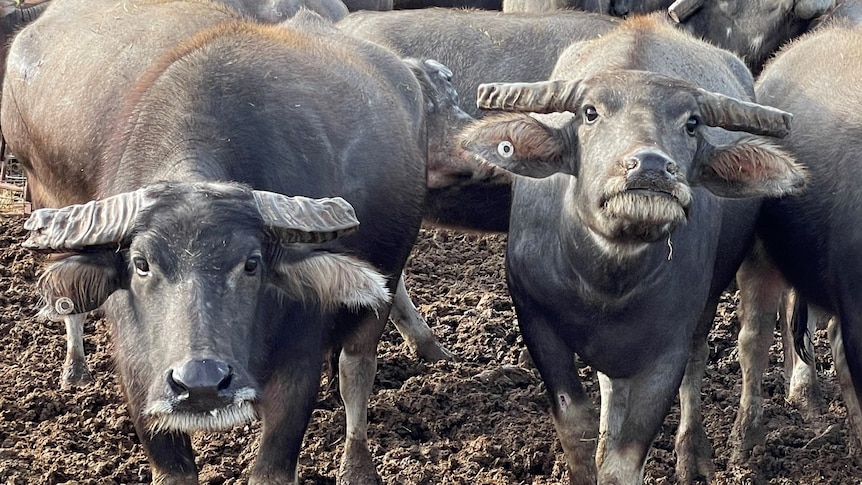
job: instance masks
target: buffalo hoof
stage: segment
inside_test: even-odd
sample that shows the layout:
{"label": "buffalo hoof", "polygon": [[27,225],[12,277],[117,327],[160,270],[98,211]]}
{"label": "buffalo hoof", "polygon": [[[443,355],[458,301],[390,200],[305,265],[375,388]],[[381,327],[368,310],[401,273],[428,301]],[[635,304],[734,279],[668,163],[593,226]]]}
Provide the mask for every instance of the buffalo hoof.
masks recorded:
{"label": "buffalo hoof", "polygon": [[427,341],[418,342],[411,344],[407,343],[415,353],[423,360],[428,362],[445,361],[455,361],[456,359],[454,354],[447,349],[435,339]]}
{"label": "buffalo hoof", "polygon": [[380,485],[382,482],[376,471],[370,452],[366,441],[353,440],[347,439],[338,478],[339,485]]}
{"label": "buffalo hoof", "polygon": [[81,362],[69,363],[64,364],[61,374],[61,389],[67,390],[76,387],[86,387],[92,384],[94,380],[85,363]]}
{"label": "buffalo hoof", "polygon": [[740,408],[731,433],[731,443],[733,443],[734,449],[731,458],[731,464],[744,464],[750,459],[753,449],[758,445],[763,445],[765,442],[765,427],[763,423],[763,419],[758,407],[753,410],[748,410]]}
{"label": "buffalo hoof", "polygon": [[791,379],[786,400],[791,405],[809,418],[815,417],[821,414],[822,399],[820,389],[815,375],[811,367],[806,366],[805,368],[795,371]]}
{"label": "buffalo hoof", "polygon": [[687,432],[677,438],[675,448],[677,459],[676,470],[678,483],[686,485],[694,483],[699,478],[705,479],[707,483],[711,483],[715,470],[715,466],[713,462],[713,451],[712,446],[703,429],[699,427]]}
{"label": "buffalo hoof", "polygon": [[171,475],[154,473],[152,483],[154,485],[199,485],[198,477],[195,475]]}

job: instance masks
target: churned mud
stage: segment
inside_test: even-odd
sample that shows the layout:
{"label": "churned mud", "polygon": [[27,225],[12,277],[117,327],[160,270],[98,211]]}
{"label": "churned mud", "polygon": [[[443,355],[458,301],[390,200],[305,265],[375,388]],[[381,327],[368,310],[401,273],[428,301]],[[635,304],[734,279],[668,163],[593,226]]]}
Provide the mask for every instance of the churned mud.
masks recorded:
{"label": "churned mud", "polygon": [[[551,484],[565,481],[561,449],[549,420],[543,386],[535,370],[517,362],[523,347],[504,280],[504,236],[480,236],[435,229],[423,230],[408,267],[407,285],[417,306],[446,346],[456,354],[458,362],[424,363],[413,356],[391,324],[379,345],[379,370],[369,412],[371,449],[385,484]],[[0,215],[0,484],[92,484],[149,482],[149,468],[129,420],[110,361],[111,346],[103,322],[93,318],[87,323],[85,345],[95,384],[85,389],[60,390],[59,375],[66,346],[62,324],[38,321],[34,283],[39,267],[32,254],[18,246],[24,237],[22,217]],[[704,420],[714,446],[717,484],[862,484],[862,469],[848,446],[848,426],[824,334],[818,334],[817,357],[823,397],[822,414],[810,418],[786,404],[779,343],[775,344],[763,392],[768,430],[766,447],[756,449],[750,467],[731,467],[729,438],[739,397],[739,370],[734,343],[738,327],[734,295],[727,294],[720,308],[711,337],[711,363],[703,386]],[[301,455],[300,482],[307,484],[334,484],[342,446],[344,414],[337,392],[325,379]],[[194,437],[202,484],[244,484],[256,451],[257,424],[227,432]],[[673,437],[679,413],[675,408],[667,418],[646,466],[646,484],[675,483]],[[581,370],[594,397],[599,389],[589,368]]]}

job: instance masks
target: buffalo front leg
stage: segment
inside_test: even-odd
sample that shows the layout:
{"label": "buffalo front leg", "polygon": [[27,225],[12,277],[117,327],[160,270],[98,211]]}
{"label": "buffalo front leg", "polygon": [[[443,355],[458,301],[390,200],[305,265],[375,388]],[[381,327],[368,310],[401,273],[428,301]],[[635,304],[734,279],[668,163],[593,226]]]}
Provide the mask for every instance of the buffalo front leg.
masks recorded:
{"label": "buffalo front leg", "polygon": [[407,344],[421,359],[431,362],[442,360],[455,360],[453,354],[441,344],[415,306],[409,296],[404,281],[403,273],[398,282],[393,299],[391,317],[397,329]]}
{"label": "buffalo front leg", "polygon": [[259,450],[249,482],[252,485],[293,485],[299,482],[297,469],[302,440],[314,407],[319,386],[322,358],[322,352],[313,352],[315,345],[310,345],[304,349],[295,348],[282,354],[290,356],[304,356],[300,359],[290,358],[281,360],[275,373],[268,381],[261,399],[256,407],[262,422],[262,426]]}
{"label": "buffalo front leg", "polygon": [[68,389],[74,387],[83,387],[93,383],[93,378],[87,367],[83,342],[83,334],[86,317],[86,313],[63,315],[63,320],[66,330],[66,355],[61,374],[61,389]]}
{"label": "buffalo front leg", "polygon": [[343,485],[363,485],[381,483],[368,447],[367,424],[367,407],[377,369],[377,344],[388,317],[388,312],[382,312],[378,315],[372,314],[363,319],[359,327],[343,344],[339,359],[339,390],[345,407],[346,421],[346,440],[339,473],[339,482]]}
{"label": "buffalo front leg", "polygon": [[139,439],[144,449],[151,468],[153,485],[195,485],[199,484],[190,438],[186,433],[176,432],[153,431],[147,427],[146,420],[141,412],[141,407],[134,401],[128,399],[129,393],[127,393],[127,405]]}
{"label": "buffalo front leg", "polygon": [[672,403],[682,378],[688,353],[688,345],[679,351],[661,356],[647,368],[631,378],[613,379],[601,373],[598,374],[601,391],[601,410],[598,447],[596,457],[598,483],[620,485],[638,485],[642,483],[644,466],[650,448]]}
{"label": "buffalo front leg", "polygon": [[715,470],[713,459],[713,449],[704,429],[701,411],[701,396],[702,384],[709,354],[707,337],[713,323],[717,302],[712,302],[702,316],[692,341],[692,346],[684,376],[679,388],[680,412],[680,423],[676,434],[675,447],[677,458],[676,470],[678,482],[682,484],[692,484],[699,476],[711,481]]}
{"label": "buffalo front leg", "polygon": [[769,364],[769,351],[773,341],[778,312],[783,293],[787,286],[780,274],[765,258],[759,258],[759,252],[745,260],[737,273],[737,280],[740,291],[739,318],[740,322],[740,331],[738,340],[739,360],[742,376],[742,384],[740,405],[733,428],[731,438],[734,445],[732,461],[740,464],[748,459],[753,448],[765,441],[765,428],[763,417],[761,390],[763,373]]}
{"label": "buffalo front leg", "polygon": [[564,452],[571,485],[595,485],[596,481],[595,457],[598,425],[595,409],[580,380],[575,363],[573,351],[562,342],[546,322],[538,318],[519,315],[520,328],[527,347],[542,378],[550,401],[553,422]]}

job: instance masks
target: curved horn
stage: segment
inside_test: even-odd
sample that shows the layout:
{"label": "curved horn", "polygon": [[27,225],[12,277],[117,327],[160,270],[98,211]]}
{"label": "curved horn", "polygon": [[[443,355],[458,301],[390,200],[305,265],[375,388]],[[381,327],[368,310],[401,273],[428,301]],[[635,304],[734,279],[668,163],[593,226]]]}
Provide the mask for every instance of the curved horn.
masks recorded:
{"label": "curved horn", "polygon": [[667,13],[673,21],[677,23],[682,23],[686,21],[704,5],[705,0],[677,0],[668,7]]}
{"label": "curved horn", "polygon": [[752,134],[779,137],[783,137],[790,133],[792,114],[775,108],[744,101],[698,88],[696,98],[704,121],[707,125],[733,131],[744,131]]}
{"label": "curved horn", "polygon": [[118,244],[129,235],[140,212],[155,200],[148,196],[144,188],[135,191],[121,194],[104,199],[57,209],[38,209],[31,214],[24,227],[32,233],[22,245],[27,248],[37,250],[77,250],[92,246],[96,246],[114,243]]}
{"label": "curved horn", "polygon": [[578,81],[546,81],[533,83],[502,83],[480,84],[478,88],[477,107],[484,109],[489,109],[511,111],[521,111],[539,113],[550,113],[568,111],[574,106],[577,96]]}
{"label": "curved horn", "polygon": [[17,25],[25,24],[33,21],[40,16],[51,2],[43,1],[32,5],[17,6],[12,4],[6,7],[0,8],[0,26],[4,27],[3,32],[12,32],[17,29]]}
{"label": "curved horn", "polygon": [[794,14],[798,17],[805,20],[809,20],[819,16],[825,13],[836,4],[836,0],[796,0],[794,7]]}
{"label": "curved horn", "polygon": [[277,193],[254,190],[253,194],[256,206],[270,232],[282,243],[321,243],[356,231],[359,225],[353,207],[341,197],[315,199],[299,196],[287,196]]}

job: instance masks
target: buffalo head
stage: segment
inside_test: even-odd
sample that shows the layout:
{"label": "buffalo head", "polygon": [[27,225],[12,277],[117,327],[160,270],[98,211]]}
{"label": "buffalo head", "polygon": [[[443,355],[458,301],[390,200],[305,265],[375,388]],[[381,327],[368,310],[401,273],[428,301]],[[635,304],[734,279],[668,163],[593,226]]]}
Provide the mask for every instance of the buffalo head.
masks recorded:
{"label": "buffalo head", "polygon": [[[539,178],[559,173],[576,176],[569,202],[580,218],[597,235],[615,242],[655,241],[686,221],[693,198],[691,186],[699,184],[722,197],[780,196],[800,190],[805,183],[805,172],[791,157],[759,135],[783,136],[789,132],[791,114],[703,90],[686,82],[646,72],[621,70],[610,71],[577,81],[555,81],[525,84],[491,84],[479,86],[478,104],[482,108],[535,113],[556,113],[556,120],[525,114],[504,114],[479,120],[462,134],[462,144],[481,159],[521,175]],[[748,136],[731,136],[727,144],[715,144],[709,140],[729,135],[709,127],[748,132]]]}
{"label": "buffalo head", "polygon": [[161,183],[87,204],[35,211],[24,226],[32,233],[24,245],[36,250],[67,251],[74,254],[47,267],[38,283],[49,314],[87,311],[101,305],[112,322],[118,363],[128,388],[143,394],[140,409],[152,429],[184,431],[227,428],[254,417],[253,403],[261,396],[251,366],[273,330],[270,323],[290,320],[280,302],[288,300],[318,312],[332,312],[342,307],[376,309],[387,304],[389,296],[384,277],[366,262],[348,255],[327,251],[320,244],[353,232],[358,225],[352,206],[340,198],[312,199],[253,190],[235,183]]}

